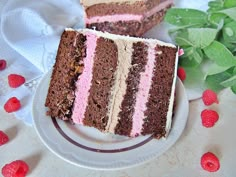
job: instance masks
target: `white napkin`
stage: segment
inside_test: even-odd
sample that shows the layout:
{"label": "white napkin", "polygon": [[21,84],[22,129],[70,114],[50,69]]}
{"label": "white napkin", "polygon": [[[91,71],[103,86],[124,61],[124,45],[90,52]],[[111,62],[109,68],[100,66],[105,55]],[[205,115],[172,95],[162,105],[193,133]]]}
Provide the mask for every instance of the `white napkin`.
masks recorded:
{"label": "white napkin", "polygon": [[[82,8],[78,0],[62,0],[64,1],[50,0],[33,1],[29,0],[1,0],[0,5],[0,12],[1,16],[0,20],[1,24],[0,29],[0,59],[5,59],[7,62],[7,68],[0,72],[0,102],[1,108],[10,97],[15,96],[21,101],[22,107],[20,110],[14,113],[16,117],[22,120],[28,125],[32,125],[32,118],[31,114],[32,100],[37,84],[41,77],[54,65],[55,57],[61,34],[66,27],[74,27],[79,28],[84,27],[83,14]],[[11,73],[23,75],[26,79],[26,83],[18,88],[13,89],[8,86],[7,77]]]}

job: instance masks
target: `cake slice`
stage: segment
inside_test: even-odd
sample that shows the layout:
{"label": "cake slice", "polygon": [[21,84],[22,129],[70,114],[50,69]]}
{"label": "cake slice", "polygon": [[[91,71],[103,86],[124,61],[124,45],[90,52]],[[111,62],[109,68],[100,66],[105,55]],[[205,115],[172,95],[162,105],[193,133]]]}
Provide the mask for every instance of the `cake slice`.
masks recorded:
{"label": "cake slice", "polygon": [[95,29],[99,31],[104,31],[109,32],[115,34],[119,34],[133,36],[141,36],[150,29],[157,24],[161,22],[165,13],[167,9],[171,7],[173,3],[173,0],[80,0],[80,1],[84,8],[85,12],[85,19],[86,27]]}
{"label": "cake slice", "polygon": [[59,118],[65,120],[70,120],[76,124],[87,126],[94,127],[103,132],[107,132],[126,136],[135,137],[141,135],[153,134],[157,138],[165,137],[168,133],[171,127],[176,77],[177,59],[177,48],[173,45],[152,39],[145,39],[118,35],[100,32],[94,30],[86,29],[75,30],[71,29],[66,29],[62,35],[55,63],[52,74],[45,105],[49,108],[48,115],[55,118]]}

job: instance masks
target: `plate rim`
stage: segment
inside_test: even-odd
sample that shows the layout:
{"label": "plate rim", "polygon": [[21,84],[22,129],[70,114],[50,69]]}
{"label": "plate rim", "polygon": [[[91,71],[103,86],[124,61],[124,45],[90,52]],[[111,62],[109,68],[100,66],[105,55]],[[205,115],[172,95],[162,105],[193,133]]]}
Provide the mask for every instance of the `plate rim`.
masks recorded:
{"label": "plate rim", "polygon": [[[146,163],[151,160],[158,157],[169,150],[178,140],[182,134],[184,130],[188,119],[189,109],[189,103],[184,85],[183,84],[179,78],[177,78],[176,84],[177,84],[176,88],[180,87],[181,88],[184,95],[184,98],[182,102],[185,102],[185,106],[186,112],[185,111],[186,116],[184,120],[184,123],[182,128],[177,138],[167,146],[166,147],[164,151],[160,153],[156,153],[150,157],[143,158],[143,160],[136,162],[132,164],[129,163],[129,165],[120,165],[116,167],[108,167],[102,166],[104,167],[91,165],[90,166],[76,162],[73,161],[69,159],[63,154],[62,154],[56,149],[52,147],[51,147],[50,143],[48,144],[47,140],[44,139],[37,125],[35,117],[34,106],[36,104],[34,104],[37,97],[37,94],[34,94],[32,104],[32,109],[33,125],[40,139],[47,148],[57,156],[69,163],[77,166],[89,169],[98,170],[118,170],[125,169],[133,167]],[[51,76],[52,69],[51,69],[44,75],[39,83],[35,93],[37,93],[37,92],[44,81],[45,79],[46,78]]]}

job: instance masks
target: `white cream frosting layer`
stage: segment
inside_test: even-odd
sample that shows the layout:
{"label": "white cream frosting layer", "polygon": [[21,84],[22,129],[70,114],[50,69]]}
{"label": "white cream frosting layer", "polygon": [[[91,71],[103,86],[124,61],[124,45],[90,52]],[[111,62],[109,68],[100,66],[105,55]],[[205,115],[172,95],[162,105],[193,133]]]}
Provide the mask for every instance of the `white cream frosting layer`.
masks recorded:
{"label": "white cream frosting layer", "polygon": [[123,98],[124,94],[125,96],[127,86],[126,81],[129,71],[130,66],[131,68],[131,60],[133,49],[132,50],[133,43],[127,43],[127,41],[121,40],[116,40],[115,42],[118,48],[118,64],[116,73],[115,84],[112,89],[112,96],[113,96],[109,105],[109,119],[107,124],[106,131],[109,132],[114,133],[115,128],[118,122],[118,115],[121,110],[121,106]]}
{"label": "white cream frosting layer", "polygon": [[178,60],[178,52],[177,50],[176,56],[175,63],[176,61],[175,66],[175,70],[173,82],[171,91],[171,95],[170,97],[168,110],[167,115],[166,126],[165,131],[166,129],[166,136],[168,136],[169,132],[170,131],[172,122],[173,110],[175,95],[176,82],[177,78],[177,74]]}

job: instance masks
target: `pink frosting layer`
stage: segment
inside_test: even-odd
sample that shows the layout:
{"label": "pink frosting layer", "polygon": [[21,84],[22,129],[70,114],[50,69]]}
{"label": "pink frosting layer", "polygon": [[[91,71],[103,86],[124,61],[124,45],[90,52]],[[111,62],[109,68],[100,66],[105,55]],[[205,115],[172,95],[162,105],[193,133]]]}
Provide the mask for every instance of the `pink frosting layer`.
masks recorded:
{"label": "pink frosting layer", "polygon": [[84,66],[83,74],[80,75],[77,80],[76,85],[75,97],[74,106],[72,114],[73,123],[74,122],[78,124],[83,124],[84,115],[86,110],[89,94],[90,86],[91,88],[91,83],[93,75],[92,75],[94,60],[95,50],[96,48],[97,36],[93,34],[89,33],[86,34],[87,38],[86,44],[87,48],[87,55],[84,59]]}
{"label": "pink frosting layer", "polygon": [[131,133],[131,136],[134,137],[138,135],[140,135],[142,128],[144,116],[144,111],[147,109],[146,104],[148,100],[149,95],[149,91],[151,87],[153,72],[155,61],[155,52],[154,48],[149,47],[148,52],[148,61],[145,67],[145,71],[141,73],[141,75],[138,92],[137,91],[136,98],[136,102],[134,110],[133,121]]}
{"label": "pink frosting layer", "polygon": [[84,19],[86,20],[86,24],[99,23],[101,23],[107,21],[111,22],[124,21],[132,21],[130,20],[137,21],[141,21],[143,17],[142,15],[136,15],[126,14],[123,14],[119,15],[112,15],[100,16],[96,16],[89,18]]}
{"label": "pink frosting layer", "polygon": [[89,18],[85,18],[86,24],[99,23],[105,22],[107,21],[111,22],[124,21],[140,21],[144,18],[150,17],[151,16],[157,12],[163,9],[169,5],[173,3],[173,0],[168,0],[156,6],[149,11],[144,14],[140,15],[124,14],[109,15],[101,16],[96,16]]}

